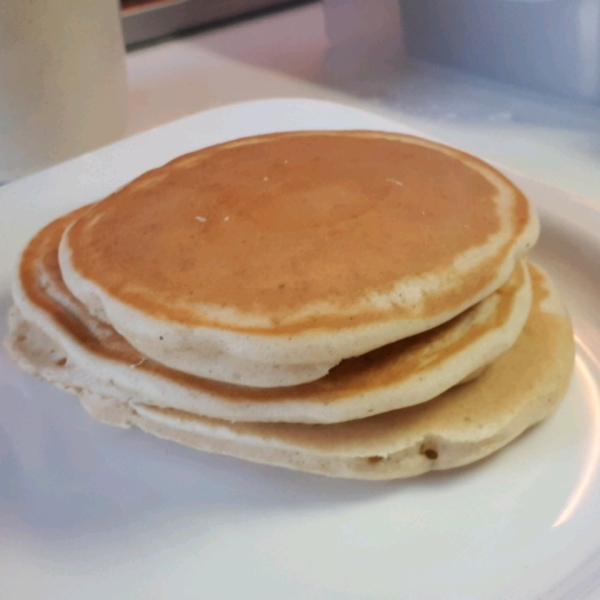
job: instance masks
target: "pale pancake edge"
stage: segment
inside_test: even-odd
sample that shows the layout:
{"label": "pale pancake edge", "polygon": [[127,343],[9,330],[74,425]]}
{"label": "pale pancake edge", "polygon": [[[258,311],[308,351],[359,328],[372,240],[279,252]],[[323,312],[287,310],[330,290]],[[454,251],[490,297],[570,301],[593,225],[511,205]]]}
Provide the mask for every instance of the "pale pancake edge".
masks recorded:
{"label": "pale pancake edge", "polygon": [[65,380],[66,370],[57,365],[61,350],[38,328],[22,319],[15,308],[12,312],[11,334],[6,343],[10,353],[24,368],[80,395],[83,404],[92,416],[106,422],[125,427],[135,425],[153,434],[202,450],[221,453],[258,462],[332,476],[365,479],[387,479],[417,475],[426,471],[456,467],[481,459],[507,444],[525,430],[553,413],[566,392],[571,378],[574,355],[574,344],[570,321],[552,283],[544,272],[532,265],[530,269],[533,281],[534,301],[528,320],[516,344],[501,356],[476,380],[456,387],[427,403],[360,420],[328,425],[309,425],[284,423],[234,423],[201,417],[180,411],[146,406],[141,398],[131,398],[129,404],[102,393],[103,383],[90,378],[86,390]]}

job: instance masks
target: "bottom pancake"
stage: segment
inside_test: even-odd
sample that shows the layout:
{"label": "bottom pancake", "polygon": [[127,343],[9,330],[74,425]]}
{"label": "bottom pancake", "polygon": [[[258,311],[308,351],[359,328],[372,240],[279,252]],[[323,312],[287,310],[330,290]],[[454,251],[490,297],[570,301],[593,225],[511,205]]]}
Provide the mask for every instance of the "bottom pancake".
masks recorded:
{"label": "bottom pancake", "polygon": [[13,308],[11,330],[6,345],[14,359],[25,369],[79,395],[84,406],[96,419],[119,426],[137,426],[149,433],[199,449],[289,468],[332,476],[363,479],[388,479],[412,476],[432,470],[446,469],[471,463],[488,455],[510,442],[528,428],[552,414],[568,389],[574,358],[574,345],[570,321],[552,283],[543,271],[531,264],[530,271],[533,287],[533,305],[527,322],[515,345],[501,356],[477,379],[455,387],[428,402],[363,419],[334,424],[260,423],[236,423],[199,416],[179,410],[151,406],[133,394],[118,397],[111,393],[110,385],[89,373],[83,376],[79,370],[71,375],[67,365],[61,364],[62,350],[39,329],[26,321]]}

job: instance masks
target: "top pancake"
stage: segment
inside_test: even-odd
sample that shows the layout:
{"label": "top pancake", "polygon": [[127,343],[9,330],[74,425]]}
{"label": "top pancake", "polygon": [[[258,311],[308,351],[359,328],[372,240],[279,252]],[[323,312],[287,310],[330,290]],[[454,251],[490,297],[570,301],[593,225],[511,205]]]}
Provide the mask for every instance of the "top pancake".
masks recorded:
{"label": "top pancake", "polygon": [[[527,200],[507,179],[486,164],[460,151],[415,137],[377,132],[292,132],[239,140],[191,153],[146,174],[85,212],[63,237],[60,254],[61,268],[68,287],[92,312],[106,319],[145,355],[183,371],[206,377],[199,356],[216,352],[265,363],[318,364],[330,367],[346,357],[357,355],[443,323],[491,293],[507,280],[517,261],[536,241],[539,224]],[[235,382],[255,385],[238,374]]]}

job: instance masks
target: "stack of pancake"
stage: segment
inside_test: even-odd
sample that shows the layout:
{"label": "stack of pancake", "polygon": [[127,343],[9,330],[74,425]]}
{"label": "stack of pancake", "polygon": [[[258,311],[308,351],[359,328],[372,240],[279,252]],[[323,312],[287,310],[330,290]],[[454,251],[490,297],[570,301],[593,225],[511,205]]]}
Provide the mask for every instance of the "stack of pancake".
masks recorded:
{"label": "stack of pancake", "polygon": [[554,411],[567,389],[574,360],[571,324],[549,276],[523,258],[536,241],[540,225],[530,203],[514,185],[490,166],[460,151],[411,136],[374,132],[287,132],[238,140],[189,154],[145,174],[107,198],[62,217],[38,233],[24,251],[17,274],[6,348],[24,369],[78,395],[92,417],[124,428],[133,424],[155,435],[204,450],[326,475],[370,479],[396,478],[467,464],[493,452]]}

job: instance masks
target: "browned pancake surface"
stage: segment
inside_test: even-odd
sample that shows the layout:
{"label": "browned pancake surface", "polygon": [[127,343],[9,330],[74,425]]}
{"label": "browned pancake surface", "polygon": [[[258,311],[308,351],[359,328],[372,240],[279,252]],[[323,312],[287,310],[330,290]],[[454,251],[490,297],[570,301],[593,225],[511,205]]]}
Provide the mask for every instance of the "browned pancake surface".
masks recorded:
{"label": "browned pancake surface", "polygon": [[[209,148],[180,158],[141,177],[87,211],[71,229],[68,239],[74,269],[116,298],[150,315],[194,326],[211,324],[198,308],[201,304],[232,308],[241,312],[272,316],[278,332],[302,330],[306,323],[286,319],[311,303],[325,301],[340,309],[358,302],[372,292],[388,294],[399,280],[429,273],[443,281],[457,255],[485,242],[501,227],[494,200],[497,190],[485,177],[464,162],[484,164],[455,150],[453,156],[422,145],[413,137],[361,132],[311,132],[263,136]],[[426,298],[426,313],[452,310],[494,280],[510,246],[531,220],[529,205],[520,192],[505,180],[515,199],[510,222],[514,235],[506,245],[445,295]],[[351,326],[389,317],[373,307],[348,317],[328,309],[327,314],[310,316],[310,326],[330,327]],[[410,314],[410,306],[396,306],[395,317]]]}

